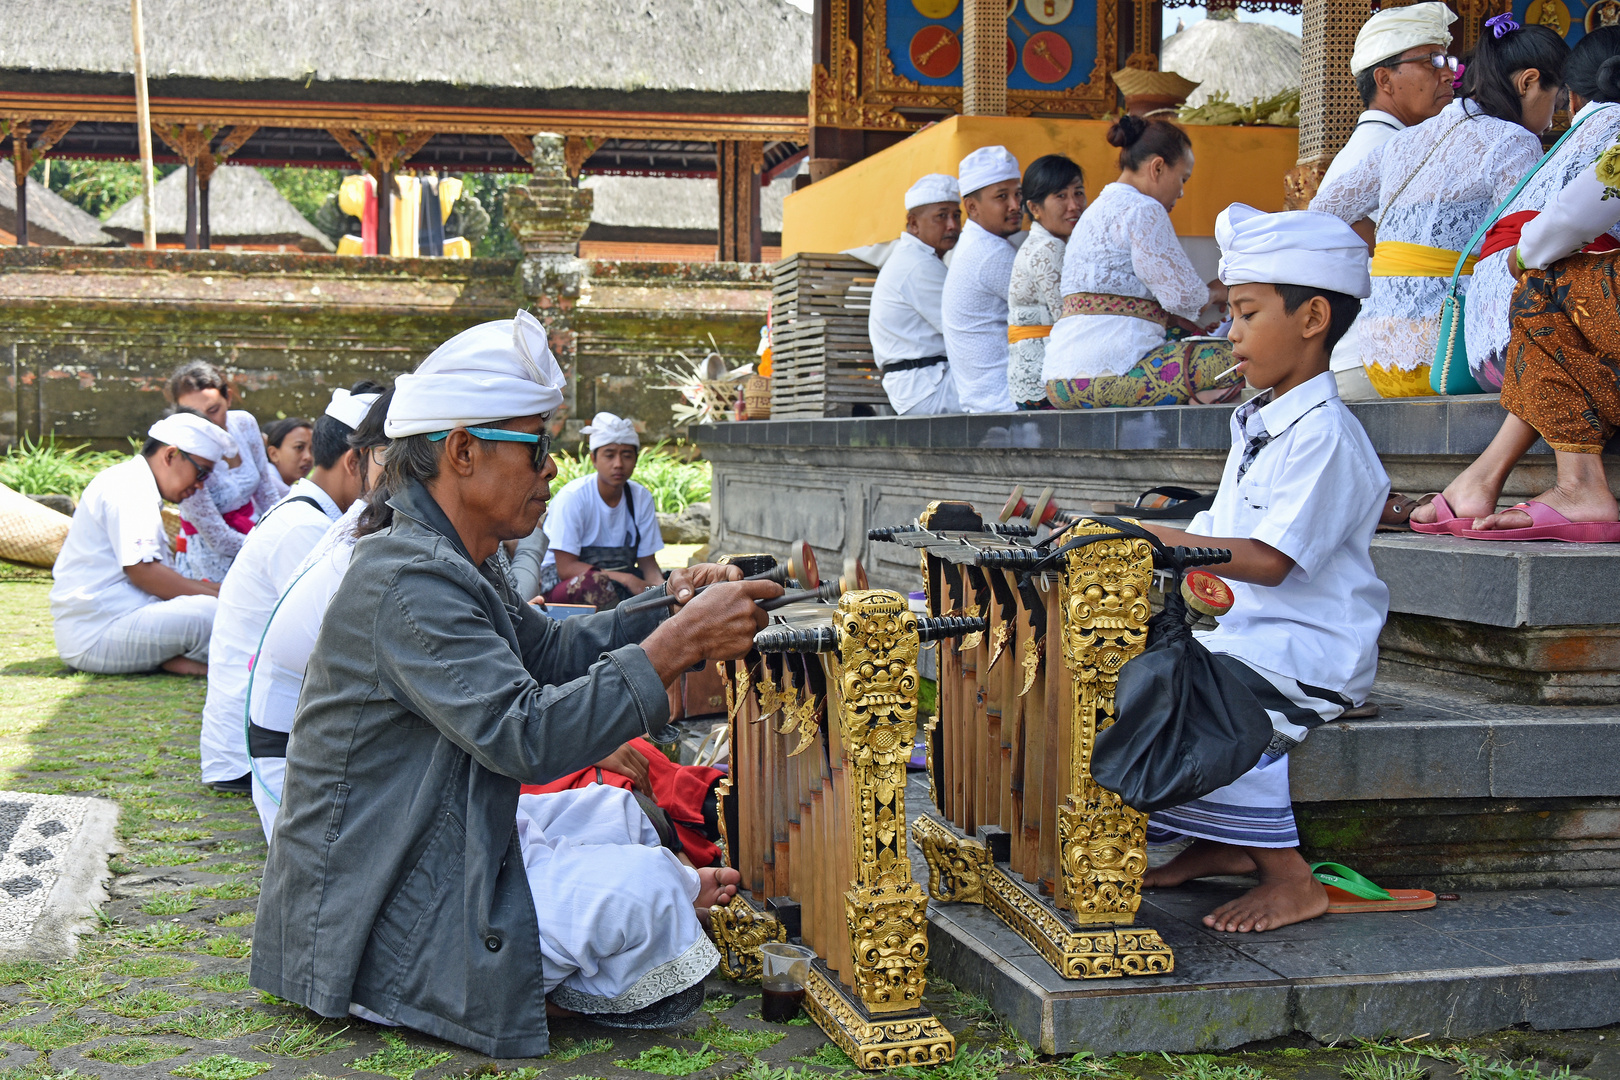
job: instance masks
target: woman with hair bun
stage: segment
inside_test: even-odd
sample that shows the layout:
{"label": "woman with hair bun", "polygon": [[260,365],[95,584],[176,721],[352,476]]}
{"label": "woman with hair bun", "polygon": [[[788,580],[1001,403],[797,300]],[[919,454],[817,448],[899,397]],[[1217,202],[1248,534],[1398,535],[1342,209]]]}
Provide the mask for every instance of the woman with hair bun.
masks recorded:
{"label": "woman with hair bun", "polygon": [[1226,288],[1217,281],[1205,284],[1181,247],[1169,216],[1193,170],[1194,158],[1187,134],[1164,119],[1145,120],[1127,113],[1109,128],[1108,142],[1119,148],[1120,178],[1104,187],[1080,218],[1065,248],[1061,311],[1047,343],[1044,370],[1047,398],[1058,408],[1183,404],[1199,399],[1201,391],[1237,392],[1242,377],[1216,381],[1231,365],[1231,344],[1212,340],[1181,341],[1181,335],[1200,333],[1192,321],[1209,302],[1224,304]]}
{"label": "woman with hair bun", "polygon": [[1009,389],[1019,410],[1050,409],[1046,395],[1044,369],[1046,342],[1061,306],[1061,279],[1066,243],[1085,208],[1084,178],[1080,166],[1066,156],[1055,154],[1036,159],[1025,173],[1022,182],[1025,214],[1029,221],[1028,235],[1015,256],[1009,287]]}
{"label": "woman with hair bun", "polygon": [[231,409],[232,391],[222,371],[207,361],[189,361],[178,366],[165,386],[165,396],[174,405],[195,410],[213,424],[228,431],[240,449],[239,457],[219,460],[202,487],[179,504],[182,531],[176,556],[176,568],[189,579],[222,582],[250,529],[261,514],[287,494],[289,487],[269,462],[258,423],[248,411]]}
{"label": "woman with hair bun", "polygon": [[1461,248],[1541,156],[1540,134],[1551,125],[1571,49],[1553,30],[1541,25],[1519,26],[1510,14],[1489,18],[1477,48],[1465,67],[1458,97],[1433,118],[1399,132],[1353,167],[1324,185],[1310,205],[1355,225],[1370,221],[1377,240],[1371,263],[1372,293],[1363,305],[1360,323],[1367,376],[1383,397],[1430,396],[1430,367],[1437,347],[1440,311]]}
{"label": "woman with hair bun", "polygon": [[1468,287],[1465,326],[1469,364],[1476,381],[1487,390],[1500,390],[1511,331],[1509,309],[1515,283],[1508,264],[1509,250],[1526,221],[1548,206],[1571,180],[1575,179],[1620,137],[1620,27],[1603,27],[1582,38],[1572,50],[1564,78],[1570,90],[1572,123],[1580,125],[1522,189],[1488,233]]}

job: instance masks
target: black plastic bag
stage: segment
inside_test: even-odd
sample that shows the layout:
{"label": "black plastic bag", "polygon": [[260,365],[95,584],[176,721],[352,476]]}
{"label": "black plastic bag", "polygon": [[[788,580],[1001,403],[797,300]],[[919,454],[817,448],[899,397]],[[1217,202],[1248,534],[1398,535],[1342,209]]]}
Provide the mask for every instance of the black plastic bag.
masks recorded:
{"label": "black plastic bag", "polygon": [[1165,610],[1150,619],[1147,650],[1122,665],[1115,696],[1115,723],[1096,737],[1090,770],[1100,786],[1121,796],[1125,804],[1148,813],[1192,801],[1232,782],[1259,762],[1273,735],[1269,716],[1256,697],[1197,640],[1185,620],[1186,608],[1178,587],[1167,590]]}

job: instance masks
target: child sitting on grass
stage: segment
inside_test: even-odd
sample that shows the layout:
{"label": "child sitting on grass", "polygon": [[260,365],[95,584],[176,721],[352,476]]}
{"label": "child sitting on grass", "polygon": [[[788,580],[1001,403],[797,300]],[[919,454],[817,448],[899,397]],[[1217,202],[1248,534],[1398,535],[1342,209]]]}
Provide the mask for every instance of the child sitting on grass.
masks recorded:
{"label": "child sitting on grass", "polygon": [[1378,637],[1388,611],[1388,590],[1374,573],[1369,546],[1389,490],[1389,480],[1360,423],[1340,400],[1328,358],[1370,292],[1367,247],[1347,225],[1329,214],[1307,211],[1268,214],[1235,203],[1219,216],[1215,233],[1223,251],[1219,279],[1229,287],[1234,357],[1249,386],[1264,390],[1234,410],[1233,443],[1212,509],[1199,514],[1186,531],[1146,524],[1165,544],[1230,548],[1233,558],[1218,570],[1231,584],[1236,601],[1217,629],[1200,638],[1254,693],[1269,714],[1275,734],[1262,762],[1227,787],[1150,817],[1149,840],[1157,843],[1190,835],[1195,843],[1144,877],[1146,887],[1170,887],[1204,876],[1257,874],[1260,885],[1204,917],[1205,926],[1224,931],[1264,931],[1323,915],[1329,899],[1300,854],[1289,793],[1287,752],[1314,728],[1364,701],[1374,683]]}

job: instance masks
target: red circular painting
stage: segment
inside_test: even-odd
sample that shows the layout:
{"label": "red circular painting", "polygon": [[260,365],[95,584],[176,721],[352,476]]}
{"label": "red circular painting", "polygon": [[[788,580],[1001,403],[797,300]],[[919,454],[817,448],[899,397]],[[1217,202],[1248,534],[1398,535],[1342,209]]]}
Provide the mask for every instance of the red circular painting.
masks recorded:
{"label": "red circular painting", "polygon": [[1023,60],[1025,69],[1032,78],[1041,83],[1053,83],[1059,81],[1069,74],[1072,66],[1072,49],[1068,42],[1058,33],[1051,31],[1041,31],[1030,37],[1023,50]]}
{"label": "red circular painting", "polygon": [[1018,57],[1016,46],[1009,36],[1007,43],[1007,73],[1010,77],[1016,69]]}
{"label": "red circular painting", "polygon": [[957,36],[950,30],[943,26],[933,24],[922,27],[911,39],[909,50],[910,59],[917,70],[923,75],[930,78],[944,78],[956,70],[961,61],[961,47]]}

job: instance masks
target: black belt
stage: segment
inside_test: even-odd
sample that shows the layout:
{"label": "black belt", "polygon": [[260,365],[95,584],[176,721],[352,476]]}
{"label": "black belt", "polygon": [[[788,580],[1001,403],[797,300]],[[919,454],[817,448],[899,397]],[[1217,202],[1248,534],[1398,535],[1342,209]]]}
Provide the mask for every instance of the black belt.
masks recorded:
{"label": "black belt", "polygon": [[881,370],[885,373],[918,369],[947,364],[948,360],[946,356],[933,356],[935,357],[913,358],[890,362],[881,366]]}
{"label": "black belt", "polygon": [[248,733],[248,747],[250,756],[256,758],[285,758],[290,733],[266,728],[250,723]]}

